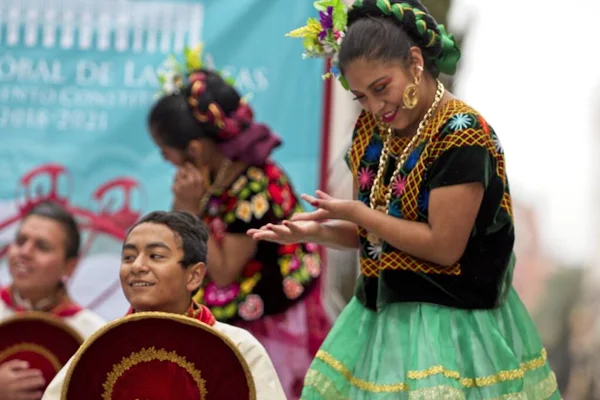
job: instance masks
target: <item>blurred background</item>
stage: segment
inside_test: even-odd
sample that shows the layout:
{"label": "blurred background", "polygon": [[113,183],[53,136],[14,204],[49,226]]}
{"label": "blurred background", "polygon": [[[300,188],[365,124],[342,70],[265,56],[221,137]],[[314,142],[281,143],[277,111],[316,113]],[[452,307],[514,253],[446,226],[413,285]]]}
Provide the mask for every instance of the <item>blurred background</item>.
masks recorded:
{"label": "blurred background", "polygon": [[[275,156],[291,176],[297,192],[311,192],[320,187],[337,197],[351,197],[351,177],[343,161],[359,107],[337,82],[320,80],[325,67],[320,60],[303,60],[301,42],[283,36],[315,14],[311,0],[261,0],[193,1],[163,0],[0,0],[0,285],[9,284],[4,255],[24,212],[31,204],[46,198],[60,201],[78,216],[84,233],[85,256],[68,285],[76,301],[109,319],[120,317],[127,308],[118,280],[120,244],[129,225],[147,211],[170,208],[173,169],[164,163],[147,134],[146,117],[158,87],[156,77],[170,53],[180,54],[185,46],[204,42],[206,61],[235,79],[238,90],[248,96],[259,121],[265,122],[283,137],[284,145]],[[600,199],[598,169],[594,157],[600,148],[600,65],[595,24],[600,18],[600,0],[522,0],[514,3],[467,0],[430,0],[424,2],[461,42],[463,56],[457,75],[445,81],[454,93],[480,111],[497,131],[505,149],[515,209],[517,240],[516,288],[537,323],[565,399],[600,399],[600,293],[599,214],[595,207]],[[327,251],[326,280],[322,286],[330,315],[334,319],[351,296],[358,271],[356,253]]]}

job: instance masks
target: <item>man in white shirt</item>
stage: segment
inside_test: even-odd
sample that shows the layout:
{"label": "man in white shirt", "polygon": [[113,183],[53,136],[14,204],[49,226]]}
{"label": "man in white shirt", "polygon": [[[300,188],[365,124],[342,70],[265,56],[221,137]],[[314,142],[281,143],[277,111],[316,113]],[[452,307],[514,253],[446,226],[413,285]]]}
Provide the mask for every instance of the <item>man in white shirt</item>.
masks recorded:
{"label": "man in white shirt", "polygon": [[[186,212],[152,212],[144,217],[131,228],[123,245],[120,277],[123,290],[131,306],[130,315],[139,312],[159,312],[183,315],[202,322],[228,337],[237,347],[248,365],[251,372],[256,390],[257,400],[285,400],[286,398],[272,363],[264,347],[247,331],[227,324],[217,322],[207,308],[192,301],[192,296],[202,282],[206,271],[207,245],[208,235],[205,225],[196,217]],[[43,400],[60,399],[67,373],[70,367],[71,360],[53,380],[44,394]]]}

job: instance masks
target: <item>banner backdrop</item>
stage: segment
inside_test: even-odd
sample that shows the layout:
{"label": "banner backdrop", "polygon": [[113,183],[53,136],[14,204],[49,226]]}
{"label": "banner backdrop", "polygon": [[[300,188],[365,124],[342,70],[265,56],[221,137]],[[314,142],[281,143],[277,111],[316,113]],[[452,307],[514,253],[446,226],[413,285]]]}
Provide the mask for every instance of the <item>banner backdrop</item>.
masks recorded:
{"label": "banner backdrop", "polygon": [[298,192],[312,192],[317,186],[321,118],[322,64],[315,60],[302,60],[300,41],[285,38],[285,33],[302,25],[314,11],[311,1],[268,0],[235,0],[202,2],[98,0],[0,0],[0,284],[10,282],[6,261],[8,246],[25,211],[38,201],[50,198],[67,205],[80,219],[84,240],[84,256],[69,284],[73,298],[109,319],[123,315],[127,306],[118,281],[120,245],[127,227],[146,211],[170,208],[173,169],[163,161],[148,136],[145,121],[157,89],[156,73],[169,54],[181,54],[184,46],[204,42],[207,61],[234,78],[241,94],[250,94],[257,120],[268,124],[284,138],[284,145],[275,155],[293,179]]}

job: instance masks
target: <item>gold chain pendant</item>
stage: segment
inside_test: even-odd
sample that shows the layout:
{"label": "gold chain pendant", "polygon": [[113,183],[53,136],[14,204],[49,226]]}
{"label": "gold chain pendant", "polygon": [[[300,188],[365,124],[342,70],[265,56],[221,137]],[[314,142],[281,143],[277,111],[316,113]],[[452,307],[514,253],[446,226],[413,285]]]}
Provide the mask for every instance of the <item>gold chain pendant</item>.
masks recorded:
{"label": "gold chain pendant", "polygon": [[[441,81],[438,80],[436,94],[433,102],[423,118],[420,122],[415,134],[397,158],[396,167],[390,179],[390,183],[384,198],[384,204],[381,204],[381,200],[377,198],[383,184],[384,172],[387,166],[390,153],[390,142],[392,138],[392,128],[388,127],[388,135],[385,140],[379,161],[378,168],[371,190],[369,198],[371,208],[381,212],[388,213],[389,208],[392,197],[393,186],[392,183],[395,177],[399,175],[404,164],[422,136],[431,118],[437,109],[445,93],[445,88]],[[367,233],[367,240],[373,246],[382,246],[383,240],[373,233]]]}

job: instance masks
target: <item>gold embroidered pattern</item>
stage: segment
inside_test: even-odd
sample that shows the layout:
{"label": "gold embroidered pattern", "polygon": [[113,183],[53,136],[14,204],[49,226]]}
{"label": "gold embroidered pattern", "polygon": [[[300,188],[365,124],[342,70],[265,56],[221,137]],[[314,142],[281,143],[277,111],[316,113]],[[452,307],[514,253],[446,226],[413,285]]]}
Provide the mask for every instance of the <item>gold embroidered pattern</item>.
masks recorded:
{"label": "gold embroidered pattern", "polygon": [[[438,157],[444,152],[453,148],[458,147],[474,146],[486,148],[496,161],[496,173],[502,179],[505,186],[507,185],[507,181],[504,158],[502,154],[498,153],[495,143],[491,136],[480,129],[474,129],[471,128],[462,130],[460,135],[451,134],[438,141],[432,143],[428,156],[434,159]],[[505,209],[512,218],[512,207],[509,194],[505,191],[502,202],[501,207]],[[478,115],[472,110],[468,110],[471,114]]]}
{"label": "gold embroidered pattern", "polygon": [[405,383],[389,384],[379,384],[367,381],[353,376],[351,371],[346,368],[343,364],[328,353],[320,349],[316,354],[316,358],[321,360],[338,372],[348,381],[354,386],[355,386],[362,390],[372,392],[390,392],[407,391],[409,386]]}
{"label": "gold embroidered pattern", "polygon": [[[458,263],[454,265],[446,267],[437,265],[423,260],[418,259],[400,251],[395,251],[391,252],[385,252],[380,255],[379,259],[375,260],[366,257],[361,259],[361,270],[362,274],[369,277],[374,276],[378,276],[379,270],[400,270],[415,271],[430,274],[460,275],[461,271],[461,267]],[[366,237],[367,232],[360,228],[359,236]]]}
{"label": "gold embroidered pattern", "polygon": [[24,342],[22,343],[16,344],[7,348],[0,353],[0,364],[6,359],[11,356],[20,352],[30,352],[35,353],[41,355],[45,359],[50,362],[56,373],[61,369],[63,365],[53,353],[44,347],[37,344]]}
{"label": "gold embroidered pattern", "polygon": [[164,349],[156,349],[154,346],[149,348],[143,348],[139,351],[133,352],[127,357],[123,357],[119,363],[113,366],[113,370],[107,374],[107,377],[103,385],[104,392],[102,396],[103,400],[111,400],[114,387],[118,380],[125,372],[138,364],[155,360],[171,362],[186,370],[187,373],[192,377],[198,388],[201,399],[205,399],[207,393],[206,386],[206,382],[201,376],[201,371],[197,370],[192,362],[187,361],[185,357],[179,355],[174,351],[169,352]]}
{"label": "gold embroidered pattern", "polygon": [[[499,152],[486,124],[477,112],[463,102],[457,101],[450,101],[443,106],[437,114],[433,117],[424,134],[424,140],[428,140],[454,115],[464,113],[468,114],[478,119],[483,127],[482,129],[462,129],[459,134],[450,134],[440,140],[434,140],[427,144],[414,167],[408,175],[404,177],[405,182],[401,200],[401,212],[404,219],[411,220],[418,220],[419,193],[426,170],[433,160],[439,157],[443,152],[455,147],[468,146],[477,146],[486,148],[496,162],[496,173],[503,181],[507,185],[504,156]],[[360,261],[362,274],[368,277],[377,277],[380,270],[408,270],[428,274],[461,275],[461,265],[457,264],[447,267],[441,266],[421,260],[399,251],[383,252],[379,258],[375,260],[367,256],[362,256]],[[376,131],[385,136],[383,129],[378,128],[378,123],[372,114],[363,111],[357,122],[355,134],[352,145],[349,150],[348,159],[356,184],[361,161]],[[407,138],[399,138],[391,142],[390,150],[392,154],[397,156],[406,145]],[[500,206],[508,213],[512,217],[512,205],[509,193],[505,191]],[[392,182],[381,186],[376,196],[381,200]],[[358,233],[363,239],[367,237],[367,231],[359,226]]]}
{"label": "gold embroidered pattern", "polygon": [[[505,394],[488,400],[517,400],[540,399],[548,399],[555,393],[558,388],[557,382],[554,373],[551,373],[541,381],[537,383],[526,391]],[[466,400],[467,398],[463,390],[451,386],[440,385],[431,387],[414,390],[409,390],[408,400],[436,400],[440,399],[451,400]]]}
{"label": "gold embroidered pattern", "polygon": [[[496,374],[484,377],[469,378],[461,377],[458,371],[449,370],[442,366],[434,366],[425,370],[415,371],[408,371],[407,376],[409,380],[419,380],[428,378],[435,375],[441,374],[448,378],[458,380],[461,386],[466,388],[483,387],[494,385],[499,383],[523,378],[526,372],[535,370],[542,367],[546,364],[547,356],[546,350],[542,349],[540,356],[534,359],[521,364],[519,369],[506,371],[502,371]],[[339,373],[354,386],[364,391],[377,392],[389,392],[406,391],[410,389],[408,383],[379,384],[361,379],[357,377],[353,376],[352,372],[330,354],[320,349],[316,354],[316,358],[322,361]]]}
{"label": "gold embroidered pattern", "polygon": [[309,387],[318,393],[323,399],[332,400],[348,400],[348,397],[342,395],[335,386],[333,382],[327,378],[327,376],[316,370],[310,369],[307,374],[304,381],[304,386]]}
{"label": "gold embroidered pattern", "polygon": [[443,385],[439,385],[433,387],[423,388],[409,391],[409,400],[436,400],[440,399],[449,400],[465,400],[466,397],[463,391],[457,388],[451,386]]}
{"label": "gold embroidered pattern", "polygon": [[431,144],[430,140],[452,116],[460,113],[469,112],[471,109],[465,104],[461,102],[448,102],[435,116],[427,128],[424,137],[429,143],[426,145],[417,162],[406,178],[406,184],[401,199],[401,211],[404,218],[413,221],[418,220],[418,197],[421,189],[421,185],[427,168],[431,161],[438,157],[441,153],[434,155],[427,154]]}
{"label": "gold embroidered pattern", "polygon": [[[511,393],[489,399],[487,400],[526,400],[531,398],[540,399],[549,399],[558,389],[558,385],[556,379],[555,374],[552,372],[541,381],[536,383],[525,391]],[[309,388],[320,394],[323,399],[332,400],[349,400],[349,397],[343,395],[332,380],[324,374],[314,369],[310,369],[305,379],[305,387]],[[466,396],[464,391],[458,388],[447,385],[437,385],[431,387],[416,389],[415,390],[407,389],[409,400],[436,400],[440,399],[451,400],[466,400]]]}
{"label": "gold embroidered pattern", "polygon": [[349,156],[348,158],[353,177],[356,180],[360,163],[365,151],[371,140],[373,134],[377,125],[377,122],[371,114],[363,111],[357,122],[355,127],[356,131],[352,144],[349,150]]}

